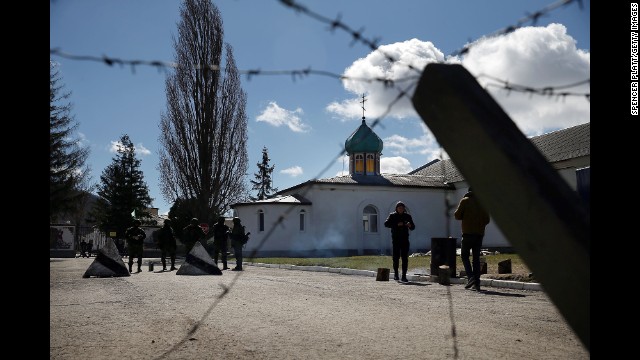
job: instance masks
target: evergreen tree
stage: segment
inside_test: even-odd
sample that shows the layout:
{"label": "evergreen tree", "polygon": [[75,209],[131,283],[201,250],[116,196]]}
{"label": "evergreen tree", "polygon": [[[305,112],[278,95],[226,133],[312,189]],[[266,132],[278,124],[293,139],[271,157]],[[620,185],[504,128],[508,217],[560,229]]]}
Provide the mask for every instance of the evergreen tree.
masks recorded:
{"label": "evergreen tree", "polygon": [[84,202],[89,186],[90,170],[86,163],[89,153],[88,148],[82,146],[75,133],[78,125],[71,114],[72,105],[67,101],[70,96],[70,92],[61,92],[64,86],[60,84],[61,78],[54,62],[50,61],[50,221],[54,221],[64,215],[73,214],[77,212],[79,206]]}
{"label": "evergreen tree", "polygon": [[259,170],[254,175],[255,180],[250,180],[252,186],[252,190],[257,190],[257,197],[250,197],[252,201],[261,200],[267,199],[275,194],[279,190],[272,187],[272,180],[271,175],[276,165],[269,166],[270,159],[268,153],[268,149],[265,147],[263,147],[262,154],[262,162],[258,163],[257,164]]}
{"label": "evergreen tree", "polygon": [[[187,204],[198,219],[211,225],[216,221],[215,215],[226,211],[231,204],[246,198],[247,192],[245,179],[248,166],[246,146],[247,137],[246,95],[241,86],[240,75],[237,69],[231,46],[223,42],[224,33],[221,14],[211,0],[186,0],[181,4],[177,39],[174,39],[175,61],[178,65],[175,71],[167,76],[166,83],[167,112],[161,116],[159,141],[160,145],[159,155],[160,189],[166,201],[172,202],[178,199],[196,199]],[[220,70],[210,68],[203,65],[219,65]]]}
{"label": "evergreen tree", "polygon": [[134,145],[126,134],[121,137],[116,156],[112,159],[112,163],[105,168],[100,178],[100,183],[98,187],[98,194],[99,198],[93,210],[93,215],[96,219],[100,230],[107,232],[116,231],[116,238],[123,238],[125,230],[132,225],[132,212],[136,218],[143,221],[150,216],[145,210],[150,207],[153,199],[149,196],[149,189],[143,178],[143,173],[140,169],[140,160],[136,158]]}

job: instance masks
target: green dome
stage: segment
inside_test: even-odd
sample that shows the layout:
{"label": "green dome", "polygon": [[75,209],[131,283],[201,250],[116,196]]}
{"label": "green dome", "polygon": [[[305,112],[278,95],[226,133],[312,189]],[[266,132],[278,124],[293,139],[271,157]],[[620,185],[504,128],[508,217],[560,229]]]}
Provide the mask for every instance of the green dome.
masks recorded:
{"label": "green dome", "polygon": [[345,148],[348,154],[357,153],[381,153],[383,146],[383,142],[366,123],[363,118],[361,126],[345,141]]}

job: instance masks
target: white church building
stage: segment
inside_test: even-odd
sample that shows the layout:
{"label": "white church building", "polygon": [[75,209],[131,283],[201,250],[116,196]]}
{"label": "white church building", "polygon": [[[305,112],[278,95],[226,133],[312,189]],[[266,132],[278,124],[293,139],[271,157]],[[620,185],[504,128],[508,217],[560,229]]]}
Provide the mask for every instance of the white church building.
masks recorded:
{"label": "white church building", "polygon": [[[460,223],[452,216],[459,201],[467,191],[469,186],[451,160],[435,160],[407,174],[380,174],[380,164],[383,142],[362,119],[362,124],[346,139],[345,148],[349,158],[349,175],[310,180],[278,192],[273,198],[259,201],[233,204],[234,216],[240,217],[247,231],[251,232],[250,240],[245,247],[245,257],[253,252],[256,257],[315,257],[391,254],[392,247],[390,229],[384,227],[383,223],[398,201],[404,202],[416,225],[410,236],[410,253],[430,251],[432,238],[455,237],[460,245]],[[590,123],[529,138],[572,188],[577,191],[588,201],[590,161]],[[493,220],[487,227],[482,248],[510,249],[510,244]]]}

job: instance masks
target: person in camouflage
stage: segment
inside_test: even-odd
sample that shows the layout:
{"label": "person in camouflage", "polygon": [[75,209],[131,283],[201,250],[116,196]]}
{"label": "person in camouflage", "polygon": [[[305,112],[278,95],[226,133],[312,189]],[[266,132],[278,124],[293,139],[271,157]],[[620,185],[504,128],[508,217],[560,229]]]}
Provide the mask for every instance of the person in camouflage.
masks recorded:
{"label": "person in camouflage", "polygon": [[241,223],[241,219],[237,217],[233,217],[233,228],[230,235],[232,247],[234,248],[234,254],[236,261],[236,267],[233,268],[232,271],[242,271],[243,269],[242,265],[243,257],[243,247],[246,243],[247,237],[245,233],[245,227]]}
{"label": "person in camouflage", "polygon": [[228,236],[229,236],[230,229],[225,223],[225,218],[221,216],[218,219],[217,223],[212,228],[214,240],[213,245],[213,258],[216,265],[218,264],[218,256],[220,255],[221,260],[223,265],[223,270],[229,269],[227,265]]}
{"label": "person in camouflage", "polygon": [[188,255],[191,250],[195,244],[197,242],[204,238],[206,234],[199,225],[199,220],[196,218],[192,218],[190,224],[183,228],[182,236],[180,240],[185,246],[185,255]]}
{"label": "person in camouflage", "polygon": [[137,266],[138,264],[137,272],[142,272],[141,268],[143,251],[143,242],[146,237],[146,233],[140,228],[141,222],[137,219],[133,221],[133,226],[129,228],[125,231],[125,237],[127,242],[128,250],[128,258],[129,272],[132,273],[133,258],[137,258]]}
{"label": "person in camouflage", "polygon": [[174,236],[173,230],[171,226],[171,220],[167,218],[164,222],[163,227],[159,231],[157,235],[158,239],[158,245],[161,251],[161,260],[163,267],[163,271],[166,271],[166,258],[168,254],[171,262],[171,267],[169,271],[178,270],[175,268],[176,250],[176,240]]}

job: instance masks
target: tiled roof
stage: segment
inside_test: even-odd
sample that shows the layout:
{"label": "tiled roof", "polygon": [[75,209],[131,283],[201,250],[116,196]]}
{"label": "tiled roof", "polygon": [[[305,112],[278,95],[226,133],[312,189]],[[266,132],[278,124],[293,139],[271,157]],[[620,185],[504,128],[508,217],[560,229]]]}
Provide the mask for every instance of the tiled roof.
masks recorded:
{"label": "tiled roof", "polygon": [[348,175],[322,179],[319,179],[311,182],[320,183],[343,184],[371,185],[380,186],[404,186],[427,187],[444,187],[441,177],[432,177],[420,175],[402,174],[384,174],[380,175],[356,175],[352,176]]}
{"label": "tiled roof", "polygon": [[252,202],[237,203],[232,206],[232,208],[237,205],[249,204],[253,205],[258,204],[284,204],[291,205],[289,204],[304,205],[310,205],[311,203],[309,200],[298,194],[294,194],[292,195],[277,195],[274,197],[268,199],[252,201]]}
{"label": "tiled roof", "polygon": [[[586,123],[569,128],[529,138],[532,142],[536,146],[549,162],[556,162],[573,158],[590,155],[590,123]],[[463,181],[464,178],[450,158],[442,161],[435,161],[415,170],[409,173],[416,175],[435,176],[442,175],[442,167],[445,167],[446,181],[451,182]]]}
{"label": "tiled roof", "polygon": [[538,136],[532,137],[531,140],[534,143],[549,162],[556,162],[573,158],[590,155],[590,123],[579,125],[566,129],[556,131]]}

